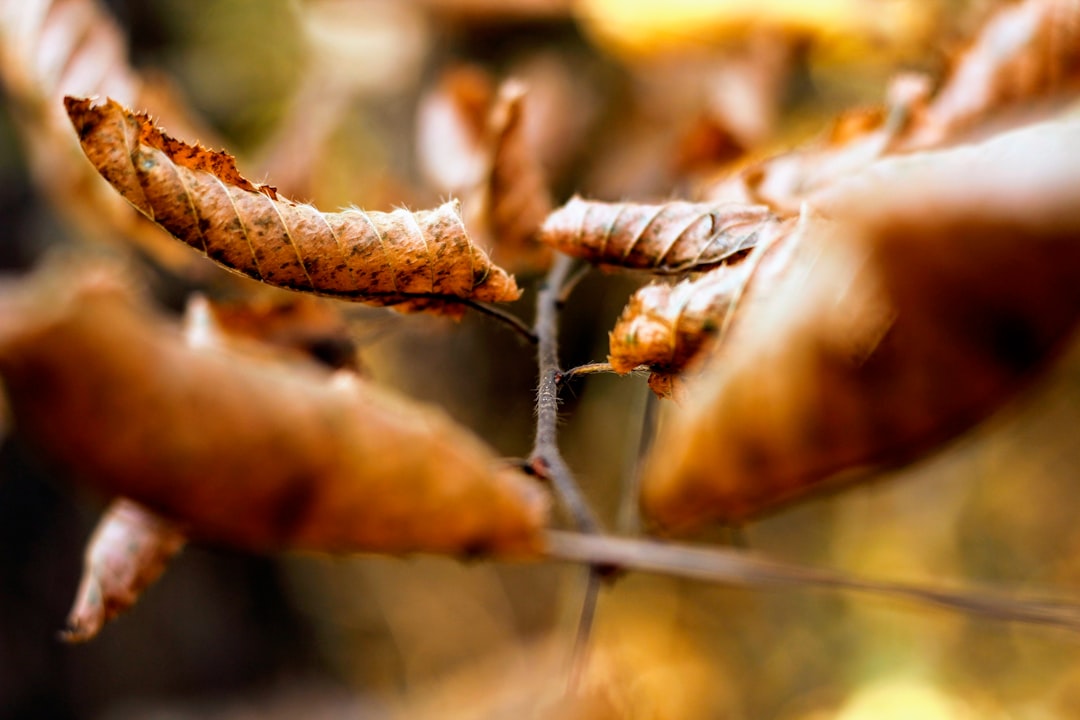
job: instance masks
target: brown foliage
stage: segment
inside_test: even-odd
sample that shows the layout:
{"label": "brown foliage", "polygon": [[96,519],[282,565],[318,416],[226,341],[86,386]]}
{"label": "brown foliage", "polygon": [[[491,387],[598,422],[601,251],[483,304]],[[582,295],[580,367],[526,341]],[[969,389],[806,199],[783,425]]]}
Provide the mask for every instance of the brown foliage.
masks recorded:
{"label": "brown foliage", "polygon": [[491,238],[493,258],[514,271],[545,269],[551,262],[551,247],[538,243],[536,235],[541,224],[551,211],[552,203],[545,177],[534,147],[530,142],[525,129],[527,93],[521,84],[509,80],[501,86],[489,119],[490,153],[487,173],[472,198],[471,211],[466,214],[469,228],[483,228],[483,235]]}
{"label": "brown foliage", "polygon": [[[794,212],[806,198],[887,155],[940,145],[960,137],[979,123],[992,125],[998,117],[995,112],[1026,99],[1051,97],[1080,81],[1076,36],[1080,21],[1075,4],[1053,0],[1034,0],[1003,9],[989,19],[974,43],[959,55],[955,67],[933,100],[926,77],[899,74],[889,87],[890,111],[866,109],[845,112],[837,118],[823,142],[749,166],[739,174],[711,188],[706,195],[713,200],[764,203],[780,212]],[[643,289],[632,298],[612,336],[611,364],[619,373],[645,364],[662,373],[681,370],[704,340],[733,309],[732,303],[716,294],[734,291],[735,286],[712,276],[668,289],[654,285]],[[663,389],[671,383],[654,376],[650,382]]]}
{"label": "brown foliage", "polygon": [[600,265],[647,270],[658,273],[671,273],[708,269],[746,253],[758,242],[760,235],[780,220],[765,207],[730,204],[702,204],[678,201],[657,205],[589,201],[576,197],[548,216],[540,231],[540,239],[563,252]]}
{"label": "brown foliage", "polygon": [[696,278],[682,281],[675,285],[652,283],[634,293],[609,336],[609,362],[615,372],[623,374],[643,365],[653,372],[649,385],[663,397],[671,395],[671,380],[663,377],[680,374],[709,343],[723,337],[741,310],[741,301],[751,281],[769,287],[776,283],[776,274],[784,269],[782,246],[793,230],[793,221],[770,226],[746,259],[730,265],[722,265]]}
{"label": "brown foliage", "polygon": [[378,213],[355,209],[337,213],[322,213],[312,207],[279,197],[273,187],[254,185],[239,174],[232,156],[177,141],[154,126],[147,115],[129,112],[112,100],[98,106],[87,100],[68,97],[64,101],[87,156],[103,176],[138,209],[180,239],[229,269],[275,286],[411,310],[425,310],[455,315],[462,311],[460,300],[509,301],[520,295],[513,278],[494,265],[467,237],[456,203],[450,202],[433,211]]}
{"label": "brown foliage", "polygon": [[1000,9],[988,19],[973,42],[956,55],[948,77],[929,105],[914,117],[910,128],[899,144],[906,149],[930,147],[954,137],[993,117],[992,112],[1018,107],[1025,101],[1053,98],[1064,91],[1080,87],[1080,5],[1074,0],[1027,0]]}
{"label": "brown foliage", "polygon": [[963,431],[995,409],[1052,357],[1077,323],[1080,298],[1075,269],[1080,261],[1080,176],[1073,158],[1080,147],[1080,123],[1058,122],[1012,132],[977,145],[880,161],[810,201],[816,212],[799,225],[786,270],[775,287],[751,286],[751,305],[688,394],[692,400],[658,438],[643,485],[643,506],[657,523],[682,529],[710,519],[737,522],[841,480],[836,474],[850,468],[896,464],[912,459]]}
{"label": "brown foliage", "polygon": [[[292,351],[318,360],[329,367],[359,370],[356,344],[351,328],[341,313],[328,301],[306,295],[278,293],[248,299],[206,303],[207,322],[213,323],[222,334],[244,337],[259,340],[284,351]],[[193,306],[189,301],[189,316]]]}
{"label": "brown foliage", "polygon": [[863,110],[842,114],[826,137],[814,144],[751,164],[732,175],[721,177],[702,190],[703,198],[714,201],[763,203],[779,211],[795,212],[805,197],[889,154],[934,148],[1031,120],[1032,111],[1044,113],[1056,102],[1069,97],[1067,92],[1080,86],[1080,6],[1073,0],[1030,0],[1000,9],[986,21],[973,43],[954,55],[952,68],[936,93],[931,93],[929,79],[900,74],[888,89],[888,110]]}
{"label": "brown foliage", "polygon": [[87,546],[84,558],[83,575],[62,637],[69,642],[83,642],[94,638],[105,624],[131,607],[147,587],[158,579],[173,556],[180,551],[186,542],[186,536],[173,524],[131,501],[121,498],[113,502],[100,520]]}
{"label": "brown foliage", "polygon": [[174,326],[138,304],[127,289],[101,272],[79,274],[54,272],[7,289],[0,303],[0,373],[6,382],[16,430],[64,470],[107,493],[126,496],[182,526],[192,536],[263,551],[288,548],[341,552],[363,551],[528,554],[536,551],[548,504],[542,492],[519,473],[500,465],[489,449],[441,413],[398,398],[345,370],[333,374],[316,366],[245,351],[234,343],[224,346],[186,341]]}
{"label": "brown foliage", "polygon": [[61,101],[65,94],[106,95],[150,109],[166,118],[171,128],[208,139],[214,134],[192,117],[171,79],[156,73],[138,72],[130,66],[124,34],[103,6],[94,0],[7,0],[0,4],[0,81],[35,182],[59,214],[76,227],[80,238],[135,247],[166,267],[193,277],[199,275],[197,258],[166,238],[141,215],[133,215],[125,202],[100,183],[92,169],[82,161]]}
{"label": "brown foliage", "polygon": [[538,152],[537,141],[527,130],[527,86],[516,80],[505,80],[496,90],[493,77],[473,65],[458,65],[445,72],[438,83],[420,102],[418,126],[419,159],[430,183],[440,192],[464,194],[464,219],[471,236],[491,249],[492,259],[514,272],[532,272],[550,265],[550,248],[539,243],[535,236],[541,223],[551,210],[552,202]]}
{"label": "brown foliage", "polygon": [[490,110],[496,94],[494,79],[480,67],[461,63],[443,72],[438,81],[421,99],[417,111],[417,149],[419,165],[429,183],[440,193],[462,193],[482,182],[487,160],[485,148]]}

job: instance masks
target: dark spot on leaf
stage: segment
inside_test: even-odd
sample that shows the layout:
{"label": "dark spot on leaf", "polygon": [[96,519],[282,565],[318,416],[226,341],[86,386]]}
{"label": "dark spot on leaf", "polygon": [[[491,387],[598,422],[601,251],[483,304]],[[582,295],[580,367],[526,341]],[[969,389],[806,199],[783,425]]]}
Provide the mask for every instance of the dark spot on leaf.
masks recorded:
{"label": "dark spot on leaf", "polygon": [[270,514],[270,525],[275,538],[286,540],[294,535],[307,518],[316,497],[315,489],[317,484],[312,482],[312,478],[305,476],[296,476],[288,481],[285,488],[276,498]]}

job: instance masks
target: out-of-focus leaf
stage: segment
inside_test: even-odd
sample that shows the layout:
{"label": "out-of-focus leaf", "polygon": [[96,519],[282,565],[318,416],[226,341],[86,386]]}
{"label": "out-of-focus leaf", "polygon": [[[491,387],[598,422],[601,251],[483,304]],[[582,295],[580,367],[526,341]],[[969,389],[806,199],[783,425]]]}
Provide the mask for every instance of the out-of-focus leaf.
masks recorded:
{"label": "out-of-focus leaf", "polygon": [[637,612],[625,612],[617,624],[605,625],[590,651],[579,687],[574,692],[566,693],[564,672],[566,648],[555,638],[530,643],[515,651],[505,650],[481,659],[434,684],[416,687],[416,698],[401,716],[416,720],[493,720],[509,718],[528,718],[532,720],[624,720],[642,718],[678,718],[686,720],[713,717],[716,708],[707,701],[718,680],[710,675],[704,648],[687,632],[672,626],[670,620],[638,607]]}
{"label": "out-of-focus leaf", "polygon": [[888,110],[863,110],[844,113],[820,142],[749,165],[734,174],[723,176],[707,186],[701,193],[707,201],[764,203],[780,212],[795,212],[805,197],[889,154],[943,146],[973,136],[990,134],[1053,111],[1054,103],[1074,97],[1080,86],[1080,7],[1072,0],[1030,0],[1002,8],[985,23],[973,43],[958,56],[936,95],[925,77],[899,74],[888,88]]}
{"label": "out-of-focus leaf", "polygon": [[158,579],[173,556],[180,551],[186,542],[186,536],[178,527],[134,502],[121,498],[112,503],[97,525],[85,551],[83,574],[62,638],[70,642],[82,642],[94,638],[105,624],[134,605],[147,587]]}
{"label": "out-of-focus leaf", "polygon": [[80,155],[61,101],[66,94],[107,95],[148,108],[166,119],[173,130],[196,134],[209,141],[214,135],[194,119],[167,78],[159,75],[138,73],[129,66],[125,39],[114,21],[96,0],[1,0],[0,5],[0,78],[27,155],[29,168],[38,186],[84,238],[113,243],[119,240],[130,243],[172,270],[195,276],[203,265],[140,216],[132,215],[125,203],[101,185]]}
{"label": "out-of-focus leaf", "polygon": [[529,141],[525,126],[526,89],[517,82],[509,81],[501,86],[489,120],[490,153],[486,173],[467,205],[466,222],[473,234],[490,238],[493,259],[513,271],[541,271],[550,264],[551,249],[537,240],[537,232],[552,208],[550,193],[534,145]]}
{"label": "out-of-focus leaf", "polygon": [[489,113],[496,94],[495,82],[491,75],[478,66],[461,64],[444,71],[438,81],[422,98],[417,110],[417,147],[418,161],[428,183],[438,192],[460,194],[481,184],[488,161],[486,146]]}
{"label": "out-of-focus leaf", "polygon": [[535,138],[527,131],[527,87],[515,80],[507,80],[495,91],[493,77],[474,66],[460,65],[446,72],[434,89],[425,96],[418,111],[418,134],[419,158],[429,181],[440,192],[464,195],[464,222],[475,241],[489,247],[494,261],[514,272],[530,272],[546,268],[550,261],[550,248],[537,242],[536,231],[553,206]]}
{"label": "out-of-focus leaf", "polygon": [[974,145],[883,160],[808,201],[815,209],[800,223],[787,268],[774,287],[752,286],[748,300],[767,295],[747,309],[688,392],[689,404],[672,418],[655,444],[643,485],[643,507],[655,521],[670,528],[688,528],[708,520],[739,521],[844,479],[842,471],[907,462],[940,445],[988,415],[1034,377],[1064,343],[1080,317],[1080,166],[1073,160],[1080,149],[1080,123],[1039,124]]}
{"label": "out-of-focus leaf", "polygon": [[943,143],[994,117],[994,113],[1035,101],[1053,99],[1055,95],[1080,89],[1080,5],[1074,0],[1026,0],[1000,9],[988,19],[972,43],[959,54],[947,79],[924,111],[913,118],[912,126],[898,144],[905,149],[925,148]]}
{"label": "out-of-focus leaf", "polygon": [[484,444],[441,413],[392,395],[350,372],[332,373],[315,365],[244,352],[222,344],[185,341],[177,327],[138,304],[129,291],[101,271],[86,273],[53,271],[13,286],[0,297],[0,373],[8,389],[16,431],[69,474],[107,493],[128,497],[185,528],[193,539],[208,539],[255,550],[302,549],[331,552],[411,552],[530,554],[536,551],[547,512],[546,496],[523,475],[501,464]]}
{"label": "out-of-focus leaf", "polygon": [[762,30],[751,34],[735,47],[718,52],[703,80],[702,105],[680,137],[674,152],[673,170],[678,178],[714,170],[739,159],[744,153],[756,151],[775,138],[783,104],[802,43],[798,37],[782,32]]}
{"label": "out-of-focus leaf", "polygon": [[272,295],[259,295],[241,300],[207,302],[203,311],[209,315],[208,322],[212,322],[224,334],[260,340],[286,352],[293,351],[303,356],[312,357],[332,368],[358,369],[357,348],[349,324],[340,312],[328,301],[306,295],[276,293]]}

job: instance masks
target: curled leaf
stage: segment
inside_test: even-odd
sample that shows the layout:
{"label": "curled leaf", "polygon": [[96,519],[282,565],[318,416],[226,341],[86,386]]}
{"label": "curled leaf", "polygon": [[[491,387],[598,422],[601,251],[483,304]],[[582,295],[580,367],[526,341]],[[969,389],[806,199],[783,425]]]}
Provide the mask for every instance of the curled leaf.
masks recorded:
{"label": "curled leaf", "polygon": [[1028,0],[1000,8],[988,18],[971,44],[960,53],[942,87],[922,113],[918,114],[901,144],[906,149],[930,147],[956,136],[999,111],[1021,103],[1050,98],[1056,94],[1080,87],[1080,6],[1073,0]]}
{"label": "curled leaf", "polygon": [[776,245],[785,241],[794,226],[788,224],[774,226],[781,233],[764,239],[743,262],[716,268],[696,278],[682,281],[675,285],[653,283],[636,291],[621,314],[609,336],[609,362],[616,373],[625,374],[640,366],[646,366],[654,373],[649,385],[660,395],[666,397],[672,393],[672,382],[656,376],[672,376],[682,372],[712,342],[722,338],[741,311],[744,294],[751,282],[761,282],[767,287],[775,282],[774,274],[783,269],[783,256]]}
{"label": "curled leaf", "polygon": [[485,147],[490,109],[496,93],[494,80],[482,67],[462,63],[444,71],[435,85],[421,98],[417,111],[417,152],[420,168],[430,186],[442,193],[461,193],[481,184],[487,162]]}
{"label": "curled leaf", "polygon": [[402,309],[461,314],[460,300],[509,301],[520,295],[513,278],[492,264],[484,252],[469,240],[461,221],[458,203],[450,202],[433,211],[366,212],[358,208],[331,214],[280,197],[271,186],[256,186],[239,174],[232,156],[176,141],[154,126],[147,115],[130,112],[111,100],[97,106],[89,100],[68,97],[64,101],[85,153],[101,174],[134,206],[178,238],[202,252],[222,266],[271,285]]}
{"label": "curled leaf", "polygon": [[708,269],[746,252],[757,243],[762,232],[780,220],[765,207],[736,204],[702,204],[679,201],[656,205],[589,201],[575,197],[548,217],[540,231],[540,239],[564,253],[599,264],[666,273]]}
{"label": "curled leaf", "polygon": [[535,550],[547,510],[546,497],[529,479],[501,463],[478,439],[438,411],[402,399],[345,370],[332,373],[315,364],[243,352],[227,344],[190,342],[175,325],[140,305],[123,285],[100,272],[44,272],[0,294],[0,374],[8,388],[15,430],[63,470],[104,492],[128,497],[182,526],[192,536],[256,550],[301,549],[331,552],[424,552],[528,554]]}
{"label": "curled leaf", "polygon": [[62,638],[70,642],[83,642],[94,638],[106,623],[133,606],[147,587],[159,578],[168,563],[184,546],[187,537],[175,525],[134,502],[121,498],[112,502],[91,536],[84,557],[83,575]]}
{"label": "curled leaf", "polygon": [[470,228],[478,228],[491,240],[493,257],[501,264],[515,270],[534,270],[546,268],[551,259],[551,247],[537,242],[537,231],[552,209],[552,201],[536,149],[527,136],[525,127],[526,91],[520,83],[509,81],[501,86],[489,120],[490,156],[486,175],[477,188],[472,212],[468,213],[467,222]]}
{"label": "curled leaf", "polygon": [[649,516],[670,529],[689,528],[709,520],[740,521],[858,475],[854,470],[907,463],[971,427],[1035,377],[1064,344],[1080,318],[1080,242],[1080,167],[1072,160],[1080,149],[1080,122],[1040,124],[973,145],[882,160],[809,201],[818,211],[808,214],[790,243],[788,266],[772,286],[751,286],[748,309],[688,390],[689,402],[676,413],[656,442],[643,483],[642,503]]}
{"label": "curled leaf", "polygon": [[794,212],[806,197],[890,154],[928,149],[1003,130],[1052,111],[1055,102],[1073,97],[1080,86],[1080,8],[1074,0],[1030,0],[1002,7],[985,22],[973,42],[959,54],[935,94],[927,77],[904,74],[897,76],[889,86],[886,110],[853,111],[842,115],[823,139],[796,150],[754,163],[733,174],[723,176],[707,186],[700,195],[708,200],[764,203],[780,212]]}

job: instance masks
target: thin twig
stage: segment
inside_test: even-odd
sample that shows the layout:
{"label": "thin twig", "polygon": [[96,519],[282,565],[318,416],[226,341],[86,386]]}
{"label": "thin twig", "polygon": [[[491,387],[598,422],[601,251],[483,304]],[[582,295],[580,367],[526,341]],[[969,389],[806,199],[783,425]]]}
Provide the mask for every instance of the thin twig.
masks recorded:
{"label": "thin twig", "polygon": [[568,256],[558,255],[537,297],[537,309],[534,332],[538,340],[539,381],[536,404],[537,419],[534,446],[527,461],[536,475],[548,481],[577,529],[583,532],[598,532],[599,524],[584,498],[569,468],[563,459],[557,445],[558,388],[557,380],[561,373],[558,363],[558,298],[573,261]]}
{"label": "thin twig", "polygon": [[629,468],[624,475],[616,526],[619,533],[632,536],[640,533],[641,523],[639,512],[639,503],[641,479],[644,469],[645,459],[651,448],[655,432],[659,412],[657,395],[649,391],[642,394],[641,426],[637,445],[633,449],[634,455],[629,464]]}
{"label": "thin twig", "polygon": [[[602,529],[560,453],[557,443],[558,400],[558,381],[561,375],[558,358],[558,317],[560,308],[568,295],[568,287],[580,277],[580,273],[570,276],[574,261],[561,253],[556,258],[538,295],[533,332],[538,340],[538,385],[536,405],[536,433],[533,448],[527,462],[535,474],[548,481],[577,529],[585,533],[599,533]],[[600,565],[589,565],[586,588],[568,675],[567,692],[572,694],[578,688],[585,668],[601,578],[607,573],[607,567]]]}
{"label": "thin twig", "polygon": [[1080,607],[1077,603],[1039,599],[1012,598],[979,591],[943,589],[907,583],[863,579],[839,572],[776,561],[747,551],[716,547],[709,548],[559,531],[547,531],[547,551],[550,558],[591,564],[605,563],[625,569],[745,587],[808,587],[867,593],[926,604],[963,613],[997,620],[1039,624],[1080,632]]}
{"label": "thin twig", "polygon": [[559,385],[564,385],[577,378],[586,375],[602,373],[610,373],[614,371],[610,363],[604,362],[594,362],[577,366],[561,373],[556,379]]}
{"label": "thin twig", "polygon": [[531,344],[537,344],[538,338],[528,324],[512,313],[485,303],[465,298],[461,303],[473,309],[506,325]]}
{"label": "thin twig", "polygon": [[[564,386],[580,377],[594,374],[611,373],[615,372],[610,363],[604,362],[593,362],[573,367],[568,370],[562,372],[557,378],[557,382],[560,386]],[[634,374],[650,371],[649,365],[640,365],[633,368],[630,372]]]}
{"label": "thin twig", "polygon": [[580,615],[573,649],[571,666],[568,674],[567,689],[568,694],[575,694],[579,690],[589,655],[589,646],[601,584],[603,578],[601,572],[593,565],[586,576],[586,581],[582,601],[582,610]]}

